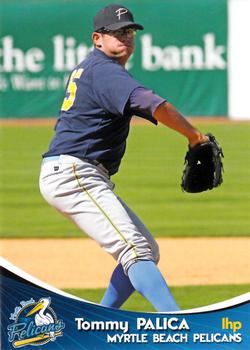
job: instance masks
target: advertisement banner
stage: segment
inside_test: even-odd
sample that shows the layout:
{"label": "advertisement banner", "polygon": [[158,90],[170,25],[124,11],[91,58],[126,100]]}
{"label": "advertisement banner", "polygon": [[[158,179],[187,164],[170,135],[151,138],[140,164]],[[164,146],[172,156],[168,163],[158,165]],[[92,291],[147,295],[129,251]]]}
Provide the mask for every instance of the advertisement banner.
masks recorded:
{"label": "advertisement banner", "polygon": [[157,313],[129,312],[101,306],[73,296],[48,285],[23,272],[2,258],[1,265],[1,349],[10,350],[19,348],[53,350],[87,350],[134,349],[157,350],[166,348],[170,350],[178,348],[184,349],[213,350],[225,349],[230,350],[245,350],[250,348],[250,330],[249,326],[250,314],[250,292],[230,300],[198,309],[189,310],[172,313]]}
{"label": "advertisement banner", "polygon": [[[137,33],[136,50],[129,62],[127,68],[136,79],[172,103],[185,115],[225,116],[228,112],[227,107],[227,0],[190,0],[186,2],[182,0],[148,0],[140,1],[124,0],[123,5],[131,9],[137,22],[142,23],[145,29]],[[0,95],[0,118],[13,117],[17,118],[57,116],[63,98],[65,85],[70,72],[93,48],[91,39],[93,18],[97,11],[107,5],[107,1],[55,0],[34,1],[2,0],[0,6]]]}

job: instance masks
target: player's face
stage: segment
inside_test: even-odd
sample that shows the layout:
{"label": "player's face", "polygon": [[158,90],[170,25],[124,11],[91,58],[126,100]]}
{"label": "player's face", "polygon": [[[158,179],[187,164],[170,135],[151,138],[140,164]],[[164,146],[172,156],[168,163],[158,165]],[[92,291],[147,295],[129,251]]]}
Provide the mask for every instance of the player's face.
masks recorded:
{"label": "player's face", "polygon": [[135,47],[135,37],[136,31],[132,28],[127,28],[113,31],[98,33],[95,32],[93,35],[93,40],[95,45],[107,55],[110,57],[117,59],[120,64],[125,64],[128,59],[133,52]]}

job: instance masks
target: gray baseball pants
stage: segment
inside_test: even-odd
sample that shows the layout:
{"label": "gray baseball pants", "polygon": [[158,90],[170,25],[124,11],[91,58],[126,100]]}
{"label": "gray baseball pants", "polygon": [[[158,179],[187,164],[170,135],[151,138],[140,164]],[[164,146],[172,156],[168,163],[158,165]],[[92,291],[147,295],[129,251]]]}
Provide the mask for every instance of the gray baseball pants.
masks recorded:
{"label": "gray baseball pants", "polygon": [[126,274],[129,267],[137,260],[151,260],[158,264],[159,258],[159,250],[156,242],[150,233],[141,221],[135,214],[113,191],[114,185],[110,180],[106,170],[102,165],[95,165],[91,163],[69,155],[61,155],[58,157],[52,157],[46,158],[42,163],[39,182],[41,194],[50,205],[72,220],[80,229],[93,239],[120,263],[121,263]]}

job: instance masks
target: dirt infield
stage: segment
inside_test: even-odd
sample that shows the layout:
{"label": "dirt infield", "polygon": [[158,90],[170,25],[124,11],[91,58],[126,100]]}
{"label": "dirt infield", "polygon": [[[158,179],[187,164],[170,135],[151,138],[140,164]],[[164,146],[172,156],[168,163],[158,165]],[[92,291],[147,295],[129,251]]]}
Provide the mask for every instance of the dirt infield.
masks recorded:
{"label": "dirt infield", "polygon": [[[2,250],[2,256],[20,268],[43,281],[59,288],[95,288],[106,287],[116,262],[90,239],[10,239],[2,239],[0,242]],[[250,262],[249,258],[250,244],[250,238],[189,238],[181,239],[161,238],[157,240],[160,246],[161,254],[160,267],[170,286],[187,285],[236,284],[250,283]]]}

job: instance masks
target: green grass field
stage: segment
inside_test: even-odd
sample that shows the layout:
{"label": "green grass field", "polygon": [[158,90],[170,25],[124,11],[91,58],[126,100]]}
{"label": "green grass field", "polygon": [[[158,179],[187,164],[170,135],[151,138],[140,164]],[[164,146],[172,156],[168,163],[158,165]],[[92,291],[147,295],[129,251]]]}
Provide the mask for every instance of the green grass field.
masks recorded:
{"label": "green grass field", "polygon": [[[250,288],[250,284],[246,285],[225,285],[203,286],[192,286],[172,287],[171,291],[181,309],[187,309],[209,305],[215,303],[226,300],[245,293],[249,292]],[[139,293],[135,292],[122,307],[124,310],[148,312],[155,311],[152,307]],[[104,293],[104,289],[87,289],[83,290],[79,289],[66,289],[65,291],[69,293],[77,296],[89,301],[99,303]]]}
{"label": "green grass field", "polygon": [[[154,236],[250,236],[250,217],[249,213],[250,197],[250,168],[249,164],[250,144],[250,124],[228,124],[222,125],[214,124],[200,125],[201,131],[210,131],[214,133],[222,145],[225,154],[224,163],[224,183],[220,188],[200,194],[186,194],[181,191],[180,184],[184,155],[186,151],[186,140],[176,133],[162,126],[132,126],[128,142],[127,152],[123,160],[119,174],[113,177],[116,187],[116,191],[141,218],[149,228]],[[38,126],[22,126],[18,127],[2,126],[2,135],[1,198],[1,219],[0,236],[5,238],[28,237],[79,237],[83,234],[70,222],[47,205],[39,193],[38,182],[41,154],[46,151],[53,132],[52,127]]]}
{"label": "green grass field", "polygon": [[[159,237],[168,236],[178,237],[203,236],[250,236],[250,217],[249,213],[250,195],[250,168],[249,164],[250,144],[250,124],[232,124],[220,125],[200,125],[202,132],[211,131],[217,136],[223,147],[225,155],[224,164],[225,171],[223,184],[220,188],[201,194],[187,194],[182,192],[180,188],[181,175],[183,167],[183,160],[186,150],[186,140],[167,128],[150,126],[133,126],[129,137],[127,151],[121,166],[119,174],[113,177],[116,187],[116,192],[133,208],[146,224],[154,235]],[[83,235],[74,225],[47,205],[40,195],[38,187],[38,179],[42,153],[46,151],[53,132],[52,127],[39,126],[27,126],[13,127],[3,126],[1,130],[2,148],[1,161],[0,234],[0,238],[26,238],[79,237]],[[250,291],[250,285],[231,285],[229,286],[206,286],[194,287],[188,286],[171,288],[172,292],[180,306],[184,309],[202,306],[221,301]],[[124,305],[123,309],[138,311],[153,311],[151,305],[137,293],[132,296]],[[75,289],[66,291],[90,301],[99,302],[105,290],[95,289],[85,290]]]}

